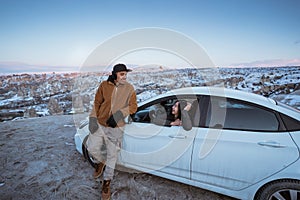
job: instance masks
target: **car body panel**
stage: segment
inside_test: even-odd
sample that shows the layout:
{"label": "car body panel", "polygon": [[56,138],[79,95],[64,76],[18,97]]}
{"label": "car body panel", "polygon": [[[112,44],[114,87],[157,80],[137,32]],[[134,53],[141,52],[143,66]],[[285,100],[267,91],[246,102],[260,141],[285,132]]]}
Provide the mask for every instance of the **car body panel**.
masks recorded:
{"label": "car body panel", "polygon": [[[260,132],[255,132],[228,130],[221,130],[199,129],[195,142],[192,160],[192,179],[197,181],[206,183],[233,190],[241,190],[283,169],[295,161],[299,158],[299,152],[297,147],[288,133]],[[206,143],[210,143],[215,142],[214,148],[208,149]],[[216,138],[208,138],[210,134],[220,135]],[[221,133],[213,133],[218,131]]]}
{"label": "car body panel", "polygon": [[190,178],[190,169],[191,157],[193,148],[192,147],[196,132],[194,131],[185,131],[182,127],[176,126],[169,127],[154,125],[156,124],[136,123],[133,123],[126,125],[125,132],[123,139],[122,150],[120,156],[122,163],[129,165],[135,165],[148,171],[160,171],[169,174],[173,174],[182,177]]}
{"label": "car body panel", "polygon": [[290,132],[290,134],[293,139],[297,145],[300,152],[300,131],[292,131],[294,132]]}
{"label": "car body panel", "polygon": [[83,120],[77,128],[77,130],[75,136],[74,135],[75,144],[77,151],[81,153],[82,155],[83,153],[82,148],[83,142],[86,136],[88,136],[89,133],[88,126],[87,126],[89,121],[87,120]]}

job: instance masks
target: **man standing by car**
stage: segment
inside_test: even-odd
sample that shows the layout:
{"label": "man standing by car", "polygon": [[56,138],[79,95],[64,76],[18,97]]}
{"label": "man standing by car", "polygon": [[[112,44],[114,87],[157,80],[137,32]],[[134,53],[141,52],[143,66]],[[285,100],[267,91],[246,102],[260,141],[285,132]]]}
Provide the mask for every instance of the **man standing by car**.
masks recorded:
{"label": "man standing by car", "polygon": [[[103,175],[104,182],[102,188],[102,199],[110,199],[111,194],[110,191],[110,183],[113,178],[115,165],[117,160],[117,156],[120,149],[123,136],[125,122],[124,121],[125,117],[136,112],[137,108],[136,95],[134,88],[131,84],[127,82],[127,72],[132,71],[123,64],[116,64],[113,68],[112,74],[108,77],[107,81],[103,81],[98,88],[95,97],[93,108],[89,118],[89,126],[90,134],[87,143],[88,150],[97,162],[97,165],[94,174],[94,178],[100,177],[103,171],[105,164],[106,166]],[[105,159],[100,151],[103,144],[106,146],[106,150],[107,154]]]}

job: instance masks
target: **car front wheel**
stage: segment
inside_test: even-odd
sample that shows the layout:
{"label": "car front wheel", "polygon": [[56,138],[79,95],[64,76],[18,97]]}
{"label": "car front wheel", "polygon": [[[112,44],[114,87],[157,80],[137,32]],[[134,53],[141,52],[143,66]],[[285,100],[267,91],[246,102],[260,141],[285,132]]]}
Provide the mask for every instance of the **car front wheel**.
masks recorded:
{"label": "car front wheel", "polygon": [[281,181],[276,181],[269,184],[268,184],[262,188],[260,190],[257,194],[255,200],[299,200],[300,198],[300,181],[298,180],[279,180]]}

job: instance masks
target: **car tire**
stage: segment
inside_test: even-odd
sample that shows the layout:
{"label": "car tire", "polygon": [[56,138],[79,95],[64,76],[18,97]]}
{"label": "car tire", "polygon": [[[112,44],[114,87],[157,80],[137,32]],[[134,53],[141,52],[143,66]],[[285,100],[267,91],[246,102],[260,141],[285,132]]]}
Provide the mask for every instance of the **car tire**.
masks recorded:
{"label": "car tire", "polygon": [[93,157],[89,154],[86,143],[87,140],[89,135],[88,135],[84,138],[82,146],[82,150],[84,158],[88,160],[89,164],[94,168],[96,168],[97,165],[94,161]]}
{"label": "car tire", "polygon": [[268,184],[261,188],[257,194],[256,195],[255,200],[275,200],[279,199],[290,200],[299,200],[300,198],[300,181],[298,180],[279,180],[281,181],[276,181]]}

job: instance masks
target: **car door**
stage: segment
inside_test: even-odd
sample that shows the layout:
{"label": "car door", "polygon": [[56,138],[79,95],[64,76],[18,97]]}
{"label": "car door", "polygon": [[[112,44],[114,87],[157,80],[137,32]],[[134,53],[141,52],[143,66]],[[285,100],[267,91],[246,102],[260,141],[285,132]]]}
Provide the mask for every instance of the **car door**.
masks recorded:
{"label": "car door", "polygon": [[192,172],[191,176],[192,180],[211,185],[234,190],[240,190],[249,186],[283,169],[298,159],[299,155],[298,150],[289,133],[284,131],[276,113],[263,107],[231,99],[218,98],[214,98],[211,103],[206,122],[203,126],[198,128],[192,158]]}
{"label": "car door", "polygon": [[186,131],[180,126],[165,126],[152,123],[148,116],[153,107],[160,107],[162,103],[155,103],[155,102],[140,110],[136,113],[135,117],[140,119],[142,118],[146,120],[140,120],[134,119],[134,121],[125,127],[122,149],[120,156],[121,161],[126,165],[133,168],[148,172],[155,171],[156,173],[165,174],[187,178],[190,178],[190,169],[191,157],[193,148],[192,147],[196,132],[195,130]]}

